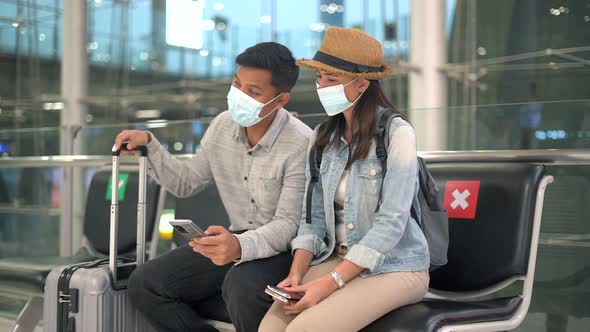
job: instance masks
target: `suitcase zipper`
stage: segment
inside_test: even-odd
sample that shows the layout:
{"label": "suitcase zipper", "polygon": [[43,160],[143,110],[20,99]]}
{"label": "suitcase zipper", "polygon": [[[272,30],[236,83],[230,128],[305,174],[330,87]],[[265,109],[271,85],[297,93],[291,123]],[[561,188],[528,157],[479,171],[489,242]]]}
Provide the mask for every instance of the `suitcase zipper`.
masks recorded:
{"label": "suitcase zipper", "polygon": [[[64,302],[63,296],[67,294],[64,293],[64,285],[66,277],[77,265],[73,265],[75,266],[70,266],[64,269],[60,275],[58,280],[57,295],[57,309],[56,332],[64,332],[63,324],[64,318],[67,320],[67,316],[67,312],[64,307],[67,302]],[[65,312],[66,316],[64,317]]]}

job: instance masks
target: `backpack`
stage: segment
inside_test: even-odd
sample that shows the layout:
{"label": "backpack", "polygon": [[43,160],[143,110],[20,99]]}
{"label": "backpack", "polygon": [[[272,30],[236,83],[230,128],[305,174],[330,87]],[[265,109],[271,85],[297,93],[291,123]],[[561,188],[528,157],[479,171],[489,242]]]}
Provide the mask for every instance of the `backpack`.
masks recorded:
{"label": "backpack", "polygon": [[[417,157],[419,170],[418,175],[419,184],[418,199],[420,210],[420,215],[417,214],[416,207],[412,203],[411,214],[412,218],[418,223],[428,243],[430,256],[430,272],[446,264],[449,239],[448,226],[448,213],[443,209],[442,198],[435,181],[428,170],[424,161],[421,157]],[[387,168],[387,154],[389,142],[389,129],[391,121],[395,118],[403,116],[401,114],[384,109],[379,114],[378,124],[374,136],[377,157],[382,167],[382,181],[385,177]],[[317,151],[314,145],[309,152],[309,165],[311,178],[307,189],[306,202],[306,223],[311,224],[311,214],[312,194],[314,185],[319,182],[319,173],[322,157],[322,151]],[[381,187],[376,211],[378,211],[382,200],[382,185]]]}

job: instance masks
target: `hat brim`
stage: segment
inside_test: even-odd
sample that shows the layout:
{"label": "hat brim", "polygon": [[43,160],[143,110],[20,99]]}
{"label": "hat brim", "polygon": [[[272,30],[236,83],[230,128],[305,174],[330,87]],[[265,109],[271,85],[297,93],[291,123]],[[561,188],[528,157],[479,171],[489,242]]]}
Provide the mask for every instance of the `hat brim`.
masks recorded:
{"label": "hat brim", "polygon": [[308,68],[314,70],[324,70],[331,73],[363,78],[370,80],[380,80],[390,75],[392,70],[390,66],[386,65],[382,65],[382,71],[376,72],[369,72],[365,73],[351,72],[346,71],[333,67],[321,62],[311,59],[301,59],[296,61],[297,65]]}

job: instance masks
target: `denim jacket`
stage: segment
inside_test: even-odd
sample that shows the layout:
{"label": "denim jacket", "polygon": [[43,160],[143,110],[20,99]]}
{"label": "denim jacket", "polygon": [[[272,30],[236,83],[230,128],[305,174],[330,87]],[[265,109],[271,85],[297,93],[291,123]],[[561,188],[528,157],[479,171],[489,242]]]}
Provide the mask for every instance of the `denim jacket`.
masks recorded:
{"label": "denim jacket", "polygon": [[[344,211],[348,250],[344,258],[367,270],[362,273],[363,277],[394,271],[414,271],[427,270],[429,266],[429,254],[427,242],[420,228],[411,216],[411,205],[418,207],[417,199],[418,187],[418,170],[415,133],[412,127],[401,118],[394,118],[389,129],[389,142],[386,177],[382,182],[382,169],[375,152],[375,144],[374,139],[367,159],[355,161],[351,166],[346,189]],[[312,224],[306,224],[306,198],[303,203],[303,210],[297,236],[291,241],[292,250],[304,249],[314,254],[312,265],[318,264],[330,257],[335,248],[335,221],[334,200],[335,192],[348,160],[348,143],[343,140],[337,149],[332,143],[323,153],[320,169],[320,180],[314,187],[312,197]],[[310,181],[309,162],[306,162],[306,194]],[[382,183],[383,182],[382,202],[378,212],[375,212]],[[317,127],[310,141],[308,152],[315,143],[317,132]]]}

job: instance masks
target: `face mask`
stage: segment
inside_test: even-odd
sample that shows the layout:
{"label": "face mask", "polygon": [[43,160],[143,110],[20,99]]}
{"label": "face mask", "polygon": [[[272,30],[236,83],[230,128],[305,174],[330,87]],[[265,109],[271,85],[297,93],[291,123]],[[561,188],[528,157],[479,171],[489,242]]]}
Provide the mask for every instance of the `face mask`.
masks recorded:
{"label": "face mask", "polygon": [[249,127],[255,125],[274,112],[274,110],[260,119],[259,115],[263,107],[267,105],[279,97],[282,93],[277,96],[265,104],[262,103],[249,96],[237,88],[232,85],[227,96],[227,100],[229,112],[234,121],[243,127]]}
{"label": "face mask", "polygon": [[346,96],[344,87],[349,84],[353,82],[359,78],[356,78],[345,85],[341,84],[337,85],[323,88],[319,88],[319,85],[316,83],[317,92],[321,103],[324,108],[326,112],[329,116],[334,116],[342,112],[350,107],[356,103],[363,93],[362,93],[352,102],[349,101]]}

